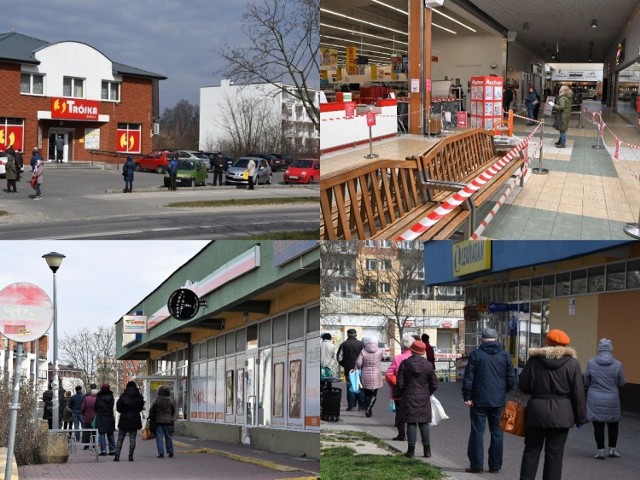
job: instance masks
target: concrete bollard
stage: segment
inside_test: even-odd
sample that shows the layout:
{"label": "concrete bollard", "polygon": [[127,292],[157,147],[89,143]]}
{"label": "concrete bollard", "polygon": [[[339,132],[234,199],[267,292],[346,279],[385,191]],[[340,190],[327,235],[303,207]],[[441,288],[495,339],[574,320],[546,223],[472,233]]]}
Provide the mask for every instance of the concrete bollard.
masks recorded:
{"label": "concrete bollard", "polygon": [[40,436],[38,446],[38,451],[40,462],[44,464],[55,463],[67,463],[69,456],[69,439],[67,434],[63,432],[53,433],[47,431]]}

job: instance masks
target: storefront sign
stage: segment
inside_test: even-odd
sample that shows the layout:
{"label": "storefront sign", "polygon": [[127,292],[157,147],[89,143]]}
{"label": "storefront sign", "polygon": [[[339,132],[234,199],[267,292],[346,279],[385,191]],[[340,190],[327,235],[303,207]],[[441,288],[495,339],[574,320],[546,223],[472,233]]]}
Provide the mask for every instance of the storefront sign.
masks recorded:
{"label": "storefront sign", "polygon": [[147,317],[140,315],[124,315],[123,318],[123,334],[147,333]]}
{"label": "storefront sign", "polygon": [[54,119],[91,120],[98,120],[99,116],[99,102],[90,100],[80,99],[56,98],[51,98],[51,118]]}
{"label": "storefront sign", "polygon": [[491,268],[491,241],[464,241],[453,244],[453,275],[457,277],[481,271],[488,270]]}
{"label": "storefront sign", "polygon": [[181,321],[193,319],[199,310],[200,301],[196,293],[189,289],[183,288],[175,291],[170,295],[167,305],[170,315]]}
{"label": "storefront sign", "polygon": [[278,267],[290,262],[302,256],[307,252],[316,248],[319,246],[319,240],[277,240],[273,242],[273,266]]}

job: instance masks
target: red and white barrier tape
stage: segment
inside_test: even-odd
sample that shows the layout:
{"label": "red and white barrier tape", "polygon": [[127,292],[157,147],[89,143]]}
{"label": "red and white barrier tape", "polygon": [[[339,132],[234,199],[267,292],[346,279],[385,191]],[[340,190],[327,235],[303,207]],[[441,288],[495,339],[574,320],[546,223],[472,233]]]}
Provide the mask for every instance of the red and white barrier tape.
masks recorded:
{"label": "red and white barrier tape", "polygon": [[396,240],[414,240],[424,233],[441,219],[457,207],[463,203],[492,178],[524,149],[538,129],[540,125],[538,125],[521,143],[512,149],[504,156],[470,182],[462,189],[452,195],[443,202],[433,211],[424,218],[409,229],[397,237]]}
{"label": "red and white barrier tape", "polygon": [[[525,153],[525,161],[519,174],[510,180],[507,188],[501,197],[473,234],[470,236],[470,240],[478,240],[491,220],[495,215],[510,195],[515,187],[518,180],[522,177],[526,177],[528,170],[529,158]],[[531,156],[535,156],[542,147],[542,143],[538,143]]]}

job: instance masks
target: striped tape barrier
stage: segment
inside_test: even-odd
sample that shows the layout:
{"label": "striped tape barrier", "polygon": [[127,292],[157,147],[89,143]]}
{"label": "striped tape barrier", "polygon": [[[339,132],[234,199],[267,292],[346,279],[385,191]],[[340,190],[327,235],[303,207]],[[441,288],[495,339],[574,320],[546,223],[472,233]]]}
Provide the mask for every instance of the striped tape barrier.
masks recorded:
{"label": "striped tape barrier", "polygon": [[512,149],[504,156],[467,184],[459,191],[453,194],[439,205],[438,207],[417,223],[397,237],[396,240],[414,240],[424,233],[450,212],[463,203],[499,172],[503,168],[521,152],[527,145],[540,126],[540,123],[521,143]]}

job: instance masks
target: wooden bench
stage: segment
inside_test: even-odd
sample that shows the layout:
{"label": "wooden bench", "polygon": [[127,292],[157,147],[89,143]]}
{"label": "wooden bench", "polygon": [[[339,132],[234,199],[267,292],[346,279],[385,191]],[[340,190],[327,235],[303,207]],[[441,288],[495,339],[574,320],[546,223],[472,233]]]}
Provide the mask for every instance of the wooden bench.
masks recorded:
{"label": "wooden bench", "polygon": [[[364,166],[322,180],[320,195],[321,208],[320,239],[394,239],[426,217],[454,192],[458,191],[502,157],[495,152],[492,133],[482,129],[473,129],[443,139],[414,160],[378,160]],[[418,238],[422,240],[445,239],[450,237],[465,224],[465,237],[469,238],[475,226],[475,211],[485,202],[522,166],[523,159],[519,158],[511,161],[461,206],[455,208]]]}

